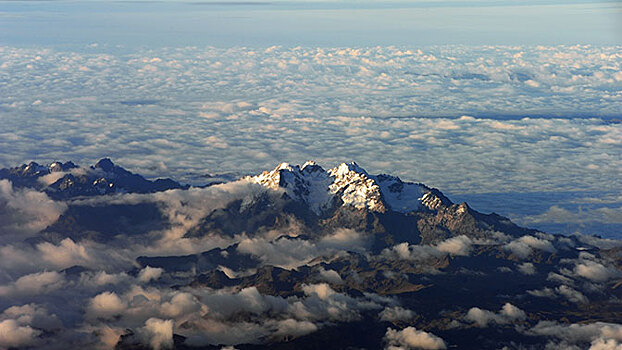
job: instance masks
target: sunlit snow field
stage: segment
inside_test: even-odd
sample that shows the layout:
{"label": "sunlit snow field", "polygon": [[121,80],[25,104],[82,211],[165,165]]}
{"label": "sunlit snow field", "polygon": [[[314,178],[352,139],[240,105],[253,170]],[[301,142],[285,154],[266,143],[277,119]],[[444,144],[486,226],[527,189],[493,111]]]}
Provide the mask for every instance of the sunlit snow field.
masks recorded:
{"label": "sunlit snow field", "polygon": [[0,11],[0,168],[32,161],[72,160],[86,166],[106,155],[128,169],[149,176],[168,176],[197,185],[207,182],[205,174],[243,175],[268,169],[283,161],[301,163],[310,158],[329,168],[342,161],[355,160],[371,173],[385,172],[440,188],[456,201],[467,200],[475,209],[508,215],[520,224],[560,233],[584,232],[622,239],[622,47],[619,5],[614,2],[561,1],[509,3],[505,2],[323,2],[198,2],[2,1]]}

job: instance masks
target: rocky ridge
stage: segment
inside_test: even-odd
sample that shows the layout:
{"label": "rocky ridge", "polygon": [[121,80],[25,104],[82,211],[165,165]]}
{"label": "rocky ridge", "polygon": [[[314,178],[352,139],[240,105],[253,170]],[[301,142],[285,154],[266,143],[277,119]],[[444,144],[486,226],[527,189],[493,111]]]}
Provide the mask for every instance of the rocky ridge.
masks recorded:
{"label": "rocky ridge", "polygon": [[351,206],[357,209],[365,209],[375,212],[383,213],[389,211],[404,213],[429,209],[433,210],[442,205],[450,205],[451,201],[438,191],[421,184],[404,182],[397,177],[385,174],[377,175],[371,175],[354,162],[341,164],[334,168],[326,170],[313,161],[308,161],[301,166],[281,163],[273,171],[266,171],[258,175],[244,178],[250,181],[261,184],[272,189],[281,189],[291,198],[305,202],[311,209],[319,215],[328,210],[338,201],[345,205]]}
{"label": "rocky ridge", "polygon": [[[57,302],[66,303],[67,293],[97,275],[98,284],[80,291],[81,304],[72,316],[86,310],[94,314],[95,298],[114,301],[115,311],[105,310],[100,318],[88,314],[82,321],[118,331],[117,349],[146,349],[153,345],[144,337],[149,319],[172,323],[165,347],[180,349],[218,349],[230,345],[240,349],[289,349],[416,348],[408,333],[433,340],[427,348],[529,349],[598,348],[600,342],[618,347],[622,340],[614,330],[621,330],[622,243],[583,235],[568,236],[554,235],[518,226],[500,215],[480,213],[464,203],[454,203],[438,190],[389,175],[371,175],[355,163],[344,163],[327,170],[310,161],[301,166],[282,163],[272,170],[224,184],[192,189],[173,182],[158,188],[157,181],[149,181],[104,159],[91,168],[81,168],[70,162],[41,166],[35,163],[0,171],[0,177],[11,180],[15,187],[31,187],[66,205],[59,217],[40,232],[19,243],[41,251],[69,251],[79,255],[76,265],[57,271],[72,287],[58,292]],[[583,329],[570,343],[549,329]],[[118,270],[99,271],[99,266],[121,256],[130,261],[111,265]],[[56,330],[40,330],[42,340],[54,340]],[[3,285],[0,292],[11,289]]]}
{"label": "rocky ridge", "polygon": [[151,193],[171,189],[188,188],[168,178],[151,181],[138,174],[133,173],[115,164],[108,158],[102,158],[94,166],[86,167],[80,167],[70,161],[65,163],[59,162],[53,162],[48,165],[43,165],[33,162],[9,169],[0,169],[0,179],[6,179],[10,181],[17,187],[27,187],[39,189],[54,199],[67,199],[82,196],[94,196],[119,193]]}

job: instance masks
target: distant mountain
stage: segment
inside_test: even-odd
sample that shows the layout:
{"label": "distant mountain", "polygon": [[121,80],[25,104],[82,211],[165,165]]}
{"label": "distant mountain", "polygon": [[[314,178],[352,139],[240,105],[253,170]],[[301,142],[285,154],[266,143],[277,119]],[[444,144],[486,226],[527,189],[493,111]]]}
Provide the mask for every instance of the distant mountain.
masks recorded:
{"label": "distant mountain", "polygon": [[518,236],[537,232],[516,226],[508,219],[495,214],[482,214],[470,208],[466,203],[454,204],[438,190],[419,184],[404,182],[397,177],[386,175],[370,175],[355,163],[345,163],[327,171],[313,162],[307,162],[301,167],[282,163],[273,170],[264,172],[258,175],[244,178],[244,180],[260,184],[274,191],[259,197],[252,202],[235,201],[225,208],[216,210],[205,218],[200,224],[189,231],[188,236],[199,236],[207,232],[217,232],[227,235],[246,232],[254,234],[293,225],[304,229],[309,236],[322,235],[339,228],[346,228],[375,234],[373,245],[376,250],[401,242],[433,244],[449,238],[462,235],[473,238],[485,238],[496,232],[503,232],[510,235]]}
{"label": "distant mountain", "polygon": [[86,167],[80,167],[70,161],[65,163],[59,162],[54,162],[48,165],[40,165],[35,162],[8,169],[0,169],[0,179],[8,179],[17,187],[31,187],[41,190],[53,199],[65,199],[83,196],[93,196],[118,193],[148,193],[188,187],[168,178],[151,181],[138,174],[134,174],[113,163],[109,158],[102,158],[94,166]]}

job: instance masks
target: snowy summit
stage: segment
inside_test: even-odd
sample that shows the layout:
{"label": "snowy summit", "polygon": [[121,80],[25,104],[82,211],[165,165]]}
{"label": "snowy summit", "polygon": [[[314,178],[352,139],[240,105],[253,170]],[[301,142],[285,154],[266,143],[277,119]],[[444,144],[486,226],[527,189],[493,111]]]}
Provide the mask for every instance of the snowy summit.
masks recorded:
{"label": "snowy summit", "polygon": [[346,205],[352,206],[358,209],[367,209],[371,211],[380,212],[392,211],[404,213],[429,209],[434,209],[442,204],[452,204],[449,200],[437,191],[419,183],[404,182],[400,178],[386,174],[374,175],[369,174],[355,162],[342,163],[336,167],[326,170],[313,161],[308,161],[301,166],[282,162],[273,171],[265,171],[255,176],[246,177],[247,180],[277,190],[284,190],[287,195],[293,199],[305,202],[315,213],[320,214],[332,207],[336,200]]}

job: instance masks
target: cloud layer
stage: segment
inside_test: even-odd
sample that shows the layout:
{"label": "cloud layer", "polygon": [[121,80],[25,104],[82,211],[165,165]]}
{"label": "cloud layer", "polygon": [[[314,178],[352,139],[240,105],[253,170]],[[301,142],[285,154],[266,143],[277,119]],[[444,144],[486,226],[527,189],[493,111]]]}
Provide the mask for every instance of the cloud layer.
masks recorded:
{"label": "cloud layer", "polygon": [[[614,47],[469,47],[454,46],[422,50],[392,47],[364,48],[271,48],[263,50],[245,49],[187,48],[147,51],[126,55],[95,54],[1,47],[2,95],[10,97],[0,102],[5,124],[2,133],[0,165],[7,166],[30,160],[71,159],[86,164],[107,154],[125,166],[152,175],[170,174],[182,179],[189,171],[198,174],[217,171],[259,171],[281,161],[300,163],[308,158],[330,163],[354,158],[371,171],[385,171],[422,181],[449,191],[484,191],[574,188],[595,189],[610,184],[622,165],[614,152],[620,145],[620,126],[597,119],[565,119],[573,116],[610,117],[622,116],[622,74],[618,49]],[[532,115],[556,116],[564,119],[520,118]]]}
{"label": "cloud layer", "polygon": [[[128,169],[150,176],[170,176],[194,183],[208,183],[207,173],[256,173],[282,161],[301,164],[309,158],[330,165],[347,160],[355,160],[371,172],[386,172],[456,193],[560,191],[592,191],[596,196],[621,190],[617,177],[622,170],[619,152],[622,129],[616,118],[622,117],[622,63],[619,47],[574,46],[478,47],[450,46],[421,49],[414,47],[334,48],[173,48],[154,51],[138,50],[130,54],[106,54],[0,47],[0,95],[8,97],[0,101],[3,125],[0,137],[0,166],[7,167],[34,160],[44,163],[57,159],[89,164],[107,155]],[[607,232],[620,231],[620,199],[614,204],[594,205],[580,215],[551,200],[541,212],[515,213],[526,224],[563,231],[591,231],[605,227]]]}

